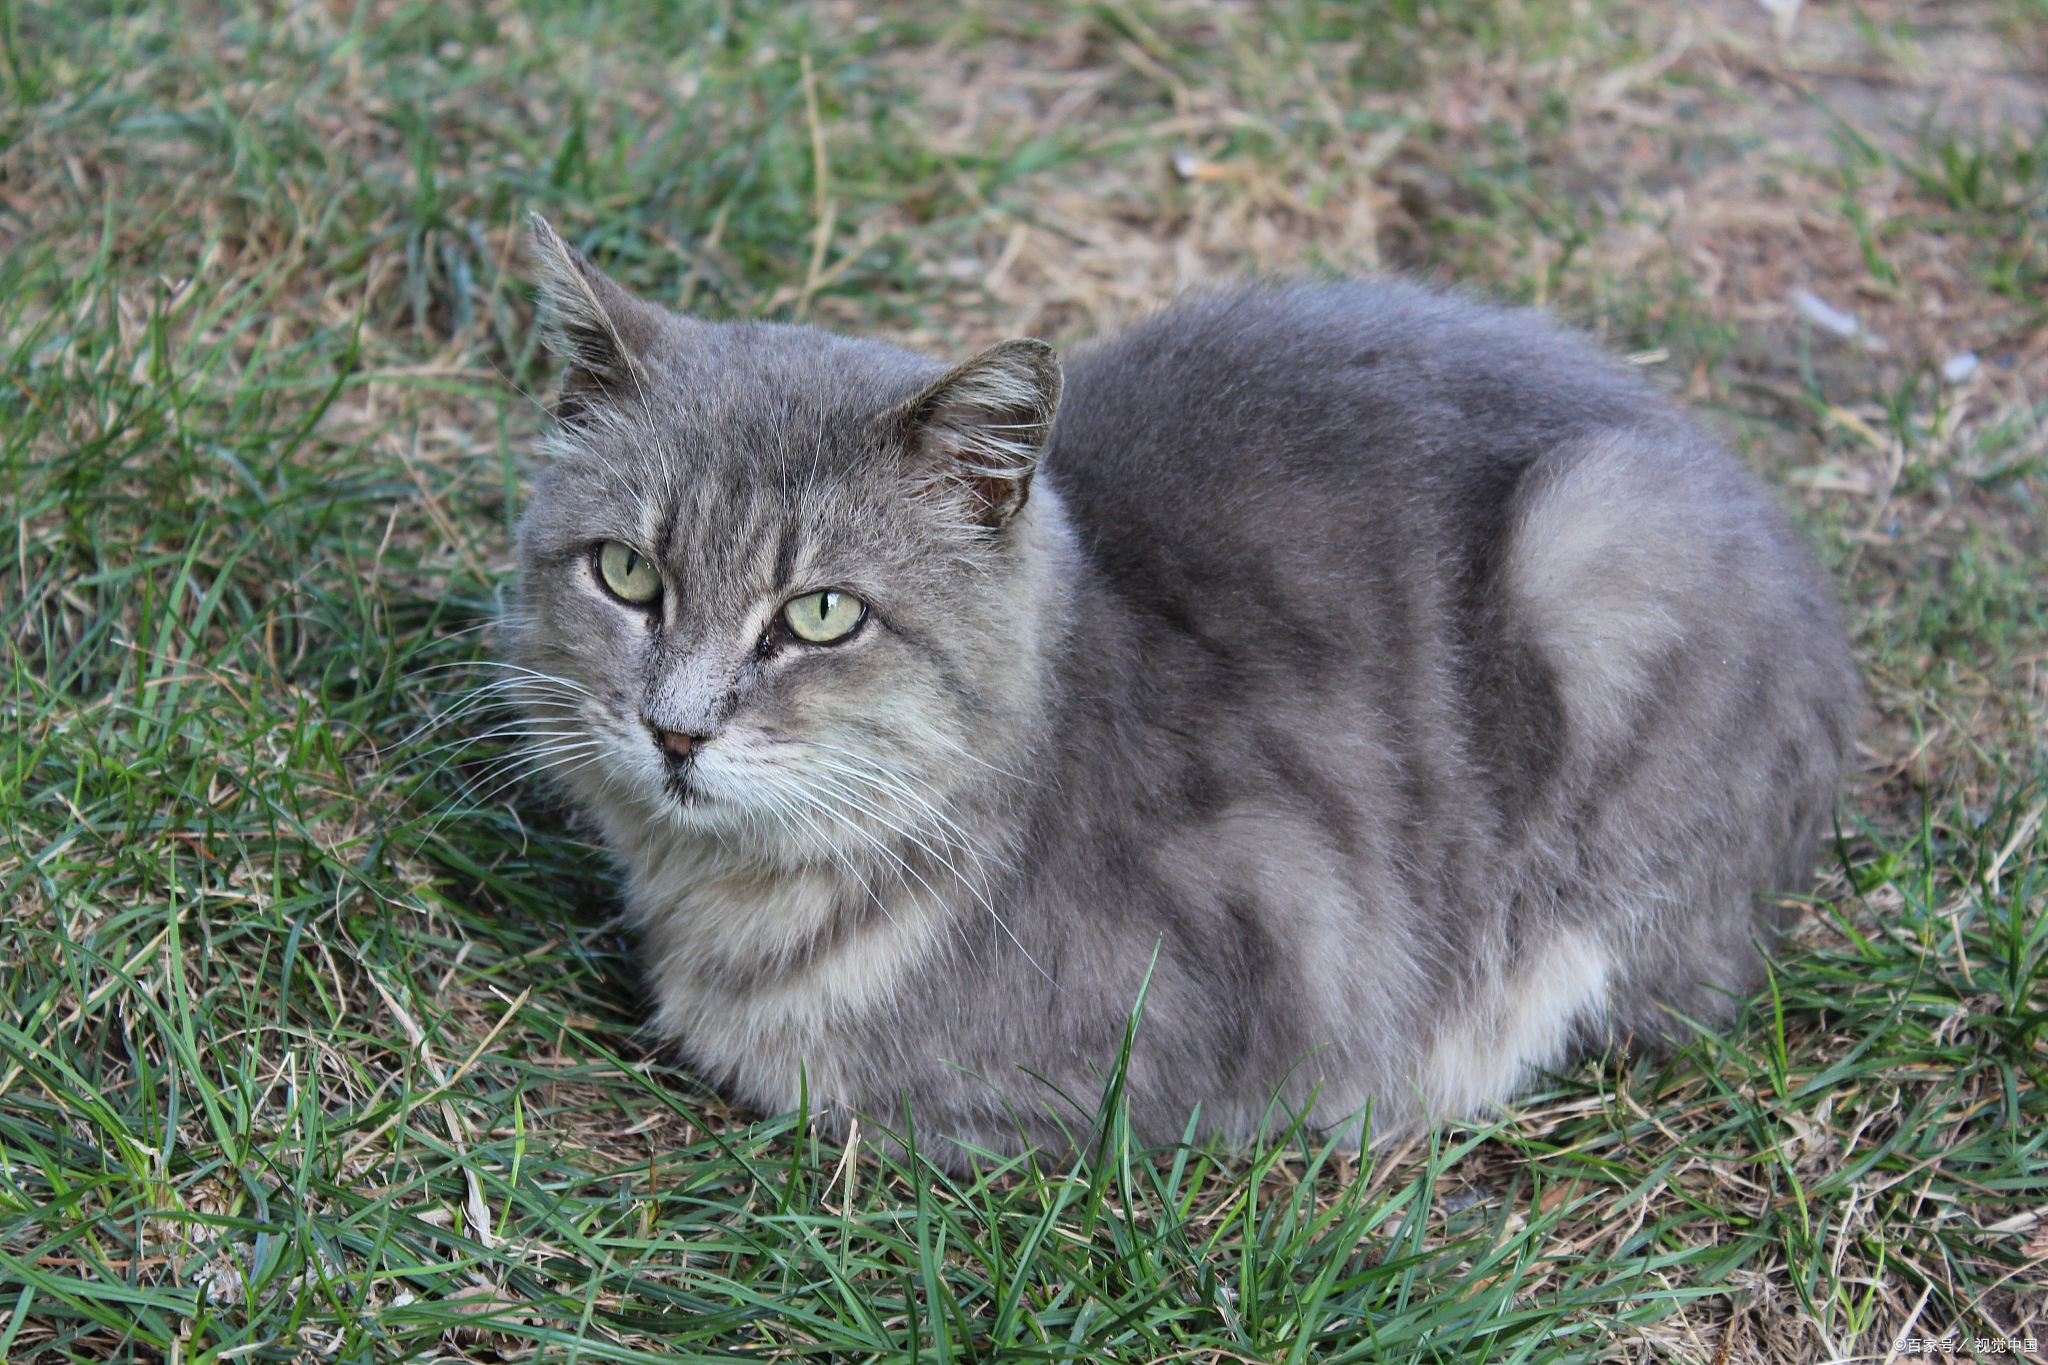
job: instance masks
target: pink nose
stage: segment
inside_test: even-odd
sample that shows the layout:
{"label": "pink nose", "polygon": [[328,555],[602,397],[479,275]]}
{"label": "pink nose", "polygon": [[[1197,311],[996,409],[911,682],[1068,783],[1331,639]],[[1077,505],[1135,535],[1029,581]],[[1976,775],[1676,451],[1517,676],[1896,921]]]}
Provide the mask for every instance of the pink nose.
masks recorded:
{"label": "pink nose", "polygon": [[695,737],[687,733],[669,730],[660,730],[658,734],[658,741],[663,749],[673,758],[680,760],[689,759],[697,742]]}

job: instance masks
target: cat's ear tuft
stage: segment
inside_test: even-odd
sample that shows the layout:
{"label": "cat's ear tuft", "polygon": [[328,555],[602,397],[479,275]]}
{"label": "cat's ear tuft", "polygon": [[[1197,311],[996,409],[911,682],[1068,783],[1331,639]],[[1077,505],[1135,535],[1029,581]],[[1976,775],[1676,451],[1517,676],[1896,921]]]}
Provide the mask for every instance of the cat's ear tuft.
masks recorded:
{"label": "cat's ear tuft", "polygon": [[1037,339],[1006,340],[949,371],[896,412],[897,435],[913,476],[967,495],[972,513],[981,525],[996,529],[1008,523],[1024,505],[1032,476],[1049,441],[1062,387],[1062,372],[1052,347]]}
{"label": "cat's ear tuft", "polygon": [[592,407],[643,392],[651,380],[644,358],[657,340],[663,317],[662,311],[631,296],[583,254],[563,241],[544,217],[535,212],[529,220],[539,284],[542,336],[551,351],[566,362],[555,413],[559,420],[570,423]]}

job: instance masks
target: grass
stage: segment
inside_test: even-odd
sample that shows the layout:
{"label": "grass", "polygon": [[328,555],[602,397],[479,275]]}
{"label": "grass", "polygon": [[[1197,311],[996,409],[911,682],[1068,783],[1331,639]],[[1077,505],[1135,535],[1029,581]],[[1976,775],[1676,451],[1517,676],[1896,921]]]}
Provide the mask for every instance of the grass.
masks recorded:
{"label": "grass", "polygon": [[[0,1360],[710,1359],[1256,1361],[1878,1360],[1899,1336],[2040,1337],[2048,1286],[2048,758],[2045,754],[2048,129],[2027,54],[2048,50],[2040,6],[1810,5],[1785,43],[1760,10],[1532,0],[899,6],[880,13],[760,4],[0,4],[0,592],[7,726],[0,773]],[[737,1115],[649,1049],[609,873],[472,702],[546,387],[518,222],[537,207],[637,289],[715,317],[807,317],[950,354],[1020,331],[1068,342],[1215,276],[1394,268],[1553,308],[1650,366],[1779,483],[1848,598],[1874,717],[1806,922],[1743,1026],[1662,1062],[1590,1063],[1489,1122],[1366,1153],[1322,1150],[1281,1126],[1256,1153],[1134,1152],[1108,1109],[1094,1160],[1068,1172],[1021,1164],[968,1181],[811,1136],[802,1116]],[[1797,284],[1855,311],[1877,351],[1802,326],[1784,300]],[[2010,52],[2003,105],[1977,118],[1968,102]]]}

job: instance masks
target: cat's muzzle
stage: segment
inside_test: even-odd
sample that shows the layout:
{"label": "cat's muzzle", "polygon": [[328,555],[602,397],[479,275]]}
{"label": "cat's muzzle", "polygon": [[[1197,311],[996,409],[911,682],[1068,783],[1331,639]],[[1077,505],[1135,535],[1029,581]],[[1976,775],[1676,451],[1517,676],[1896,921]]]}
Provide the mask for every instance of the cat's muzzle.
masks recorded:
{"label": "cat's muzzle", "polygon": [[693,758],[696,748],[703,743],[706,737],[680,731],[652,728],[655,742],[671,765],[687,765]]}
{"label": "cat's muzzle", "polygon": [[667,789],[673,798],[683,804],[693,804],[702,798],[701,790],[691,777],[698,751],[708,737],[683,731],[671,730],[650,724],[649,729],[652,738],[664,761]]}

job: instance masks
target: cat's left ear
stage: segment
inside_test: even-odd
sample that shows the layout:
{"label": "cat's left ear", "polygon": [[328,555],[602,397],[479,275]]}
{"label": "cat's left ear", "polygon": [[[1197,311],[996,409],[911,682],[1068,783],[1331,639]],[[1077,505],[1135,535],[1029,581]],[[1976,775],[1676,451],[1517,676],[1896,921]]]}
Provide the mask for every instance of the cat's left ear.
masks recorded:
{"label": "cat's left ear", "polygon": [[659,309],[633,297],[579,251],[565,243],[543,216],[534,212],[529,219],[533,254],[537,269],[543,339],[565,364],[555,411],[559,420],[572,425],[592,408],[644,393],[652,384],[645,358],[655,347],[666,315]]}
{"label": "cat's left ear", "polygon": [[984,526],[1000,529],[1024,507],[1031,478],[1050,438],[1062,387],[1062,372],[1052,347],[1035,338],[1004,341],[949,371],[892,414],[896,436],[913,478],[940,483],[953,492],[966,494],[973,516]]}

